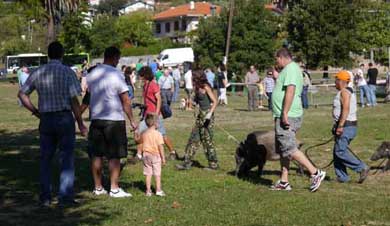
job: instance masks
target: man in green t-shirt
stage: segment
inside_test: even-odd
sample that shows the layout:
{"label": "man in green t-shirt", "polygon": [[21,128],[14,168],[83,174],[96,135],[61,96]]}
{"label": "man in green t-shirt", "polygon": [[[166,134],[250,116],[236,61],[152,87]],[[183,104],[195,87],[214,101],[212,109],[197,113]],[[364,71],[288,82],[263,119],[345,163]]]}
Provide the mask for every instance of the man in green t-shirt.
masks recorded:
{"label": "man in green t-shirt", "polygon": [[288,182],[288,174],[290,161],[294,160],[306,168],[307,168],[311,176],[311,180],[310,191],[313,192],[319,188],[321,181],[325,178],[326,172],[317,169],[298,148],[298,145],[296,141],[296,132],[301,128],[303,112],[301,101],[301,95],[303,87],[303,81],[302,72],[298,64],[293,61],[291,54],[287,49],[283,48],[276,52],[276,60],[279,67],[283,68],[279,75],[274,88],[272,96],[272,106],[275,125],[275,137],[276,151],[280,154],[281,170],[281,179],[270,188],[274,190],[291,190],[291,186]]}

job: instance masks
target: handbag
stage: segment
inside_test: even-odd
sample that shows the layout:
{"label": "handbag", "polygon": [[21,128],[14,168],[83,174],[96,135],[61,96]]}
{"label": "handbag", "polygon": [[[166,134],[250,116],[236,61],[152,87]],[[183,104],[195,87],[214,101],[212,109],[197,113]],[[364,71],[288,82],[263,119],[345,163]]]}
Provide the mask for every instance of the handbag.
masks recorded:
{"label": "handbag", "polygon": [[[172,117],[172,110],[171,110],[169,105],[167,104],[162,104],[160,110],[161,114],[163,118],[164,119]],[[153,104],[157,106],[157,105],[156,101],[152,100],[151,98],[146,95],[150,84],[149,82],[145,92],[145,97],[149,99]]]}

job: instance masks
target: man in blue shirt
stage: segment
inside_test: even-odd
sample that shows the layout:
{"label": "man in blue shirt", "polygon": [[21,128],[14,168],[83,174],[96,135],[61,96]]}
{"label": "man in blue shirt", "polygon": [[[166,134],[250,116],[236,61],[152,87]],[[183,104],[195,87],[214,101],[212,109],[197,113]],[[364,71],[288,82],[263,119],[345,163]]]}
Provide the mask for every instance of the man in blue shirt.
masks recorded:
{"label": "man in blue shirt", "polygon": [[215,75],[210,68],[207,68],[205,71],[208,82],[210,84],[211,88],[215,88],[213,87],[214,85]]}

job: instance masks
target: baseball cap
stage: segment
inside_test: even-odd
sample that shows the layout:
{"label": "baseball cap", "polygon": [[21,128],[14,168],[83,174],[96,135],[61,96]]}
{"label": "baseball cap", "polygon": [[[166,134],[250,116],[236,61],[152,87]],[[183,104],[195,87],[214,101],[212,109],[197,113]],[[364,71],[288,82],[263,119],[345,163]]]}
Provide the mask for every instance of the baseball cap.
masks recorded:
{"label": "baseball cap", "polygon": [[349,82],[350,80],[350,74],[345,70],[341,70],[343,71],[339,71],[335,76],[335,78],[343,81]]}

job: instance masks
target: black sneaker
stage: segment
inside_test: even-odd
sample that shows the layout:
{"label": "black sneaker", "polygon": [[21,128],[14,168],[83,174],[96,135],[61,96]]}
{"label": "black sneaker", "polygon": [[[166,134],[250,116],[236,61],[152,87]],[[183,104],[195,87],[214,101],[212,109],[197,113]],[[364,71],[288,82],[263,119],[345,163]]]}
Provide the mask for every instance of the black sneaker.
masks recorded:
{"label": "black sneaker", "polygon": [[369,175],[370,167],[368,167],[364,169],[360,172],[360,176],[358,182],[359,183],[361,183],[359,184],[363,183],[368,176]]}

